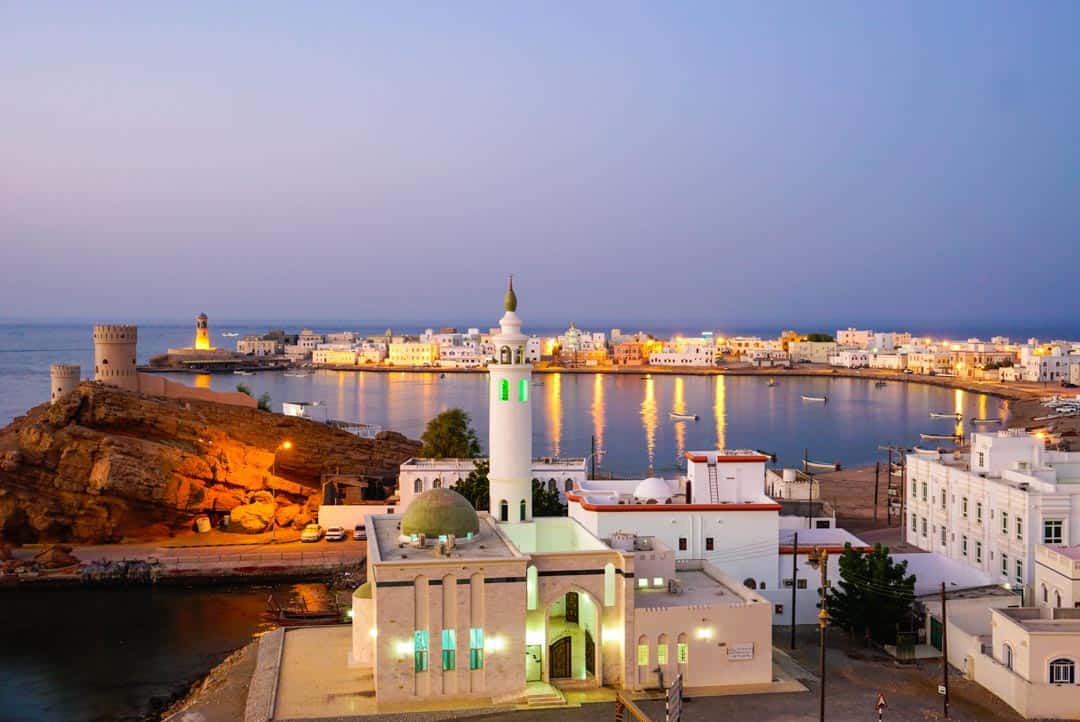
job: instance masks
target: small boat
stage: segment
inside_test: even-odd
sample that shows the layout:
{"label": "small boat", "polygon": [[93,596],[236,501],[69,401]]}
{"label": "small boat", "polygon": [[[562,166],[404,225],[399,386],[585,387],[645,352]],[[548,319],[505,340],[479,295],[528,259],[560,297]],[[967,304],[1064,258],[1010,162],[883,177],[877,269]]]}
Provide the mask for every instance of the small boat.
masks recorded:
{"label": "small boat", "polygon": [[959,412],[944,413],[942,412],[930,412],[929,414],[930,418],[937,419],[961,419],[963,415]]}
{"label": "small boat", "polygon": [[803,459],[804,470],[808,472],[811,468],[828,470],[829,471],[841,471],[841,466],[840,462],[830,463],[815,462],[808,459]]}
{"label": "small boat", "polygon": [[875,387],[879,387],[877,388],[883,387],[887,385],[887,382],[882,380],[878,380],[880,381],[875,382]]}
{"label": "small boat", "polygon": [[821,396],[801,395],[802,401],[815,402],[819,402],[826,403],[828,399],[827,400],[827,396]]}
{"label": "small boat", "polygon": [[687,414],[672,412],[670,412],[670,416],[672,420],[688,420],[697,421],[699,417],[695,414]]}
{"label": "small boat", "polygon": [[767,385],[769,387],[773,387],[778,386],[773,378],[769,378]]}
{"label": "small boat", "polygon": [[339,624],[345,621],[342,612],[336,609],[314,610],[309,610],[305,607],[282,607],[275,601],[272,594],[268,598],[266,616],[284,626],[306,626]]}
{"label": "small boat", "polygon": [[237,337],[239,336],[239,333],[235,332],[223,332],[221,335],[228,338]]}
{"label": "small boat", "polygon": [[973,418],[969,421],[973,424],[994,424],[1001,423],[1001,420],[996,418]]}
{"label": "small boat", "polygon": [[939,456],[943,453],[946,453],[946,450],[941,448],[935,449],[930,449],[922,448],[918,446],[914,446],[913,451],[917,454],[929,456]]}
{"label": "small boat", "polygon": [[942,434],[924,433],[920,433],[920,437],[924,440],[954,440],[961,437],[956,434]]}
{"label": "small boat", "polygon": [[312,374],[305,372],[285,372],[284,376],[288,377],[299,378],[306,378]]}
{"label": "small boat", "polygon": [[236,375],[249,376],[253,376],[255,372],[240,370],[235,370],[232,372]]}
{"label": "small boat", "polygon": [[441,372],[443,373],[440,373],[439,378],[442,379],[446,377],[446,376],[445,372]]}

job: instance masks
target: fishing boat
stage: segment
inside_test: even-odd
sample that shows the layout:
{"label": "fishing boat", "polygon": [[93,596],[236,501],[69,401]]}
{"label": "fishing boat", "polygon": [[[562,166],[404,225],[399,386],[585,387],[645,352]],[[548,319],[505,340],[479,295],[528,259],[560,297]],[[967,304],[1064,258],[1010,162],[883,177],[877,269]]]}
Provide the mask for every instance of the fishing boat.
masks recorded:
{"label": "fishing boat", "polygon": [[255,372],[240,370],[235,370],[232,372],[236,375],[249,376],[253,376]]}
{"label": "fishing boat", "polygon": [[996,418],[973,418],[969,421],[973,424],[994,424],[1001,423],[1001,420]]}
{"label": "fishing boat", "polygon": [[690,420],[697,421],[699,417],[695,414],[687,414],[672,412],[670,412],[670,416],[672,420],[681,421]]}
{"label": "fishing boat", "polygon": [[827,403],[827,396],[821,396],[801,395],[803,401],[814,402],[818,402]]}
{"label": "fishing boat", "polygon": [[271,594],[268,598],[266,616],[283,626],[306,626],[339,624],[345,621],[340,610],[334,609],[310,610],[304,605],[300,607],[281,607]]}
{"label": "fishing boat", "polygon": [[839,462],[831,463],[825,463],[812,461],[808,459],[803,459],[804,470],[808,472],[811,468],[832,471],[841,471],[841,465]]}
{"label": "fishing boat", "polygon": [[920,437],[924,440],[954,440],[960,437],[955,434],[942,434],[924,433],[920,433]]}
{"label": "fishing boat", "polygon": [[914,446],[913,451],[917,454],[929,456],[941,456],[939,455],[946,452],[946,450],[941,448],[936,449],[932,449],[922,448],[918,446]]}
{"label": "fishing boat", "polygon": [[929,414],[930,418],[937,419],[958,419],[962,418],[962,414],[959,412],[952,412],[948,413],[940,412],[930,412]]}

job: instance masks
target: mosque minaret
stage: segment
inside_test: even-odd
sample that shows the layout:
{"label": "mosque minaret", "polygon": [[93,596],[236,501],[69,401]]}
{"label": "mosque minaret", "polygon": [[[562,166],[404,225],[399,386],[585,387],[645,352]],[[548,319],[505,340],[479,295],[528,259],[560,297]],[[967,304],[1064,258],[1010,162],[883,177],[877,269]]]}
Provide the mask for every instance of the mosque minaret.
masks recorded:
{"label": "mosque minaret", "polygon": [[496,339],[496,362],[488,365],[490,383],[489,404],[489,444],[490,466],[489,473],[491,513],[501,522],[532,521],[532,457],[531,364],[525,362],[526,337],[521,330],[521,320],[516,313],[517,301],[511,274],[504,302],[505,312],[500,321],[501,330]]}

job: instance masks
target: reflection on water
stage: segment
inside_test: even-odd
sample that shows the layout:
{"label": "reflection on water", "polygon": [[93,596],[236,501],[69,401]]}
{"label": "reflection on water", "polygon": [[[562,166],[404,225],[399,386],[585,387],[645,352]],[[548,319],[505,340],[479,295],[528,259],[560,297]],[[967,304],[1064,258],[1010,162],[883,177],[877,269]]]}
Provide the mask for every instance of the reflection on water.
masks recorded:
{"label": "reflection on water", "polygon": [[[806,447],[813,459],[841,460],[846,466],[879,460],[877,445],[888,443],[911,445],[918,443],[920,433],[942,433],[949,420],[931,421],[929,411],[959,411],[963,416],[958,429],[970,430],[966,418],[1004,416],[999,400],[984,395],[913,383],[890,383],[883,388],[866,379],[782,376],[775,387],[768,387],[764,377],[610,374],[535,374],[533,444],[537,454],[588,457],[591,437],[596,436],[599,468],[633,478],[651,469],[673,474],[683,450],[756,447],[778,454],[780,464],[797,464]],[[322,401],[332,417],[377,424],[418,439],[430,417],[455,406],[468,411],[482,441],[488,436],[487,375],[426,373],[317,371],[305,378],[287,377],[278,372],[261,372],[243,379],[256,396],[269,392],[276,410],[282,401]],[[211,386],[219,391],[235,389],[236,376],[221,374],[210,377]],[[700,415],[699,423],[668,422],[671,411]],[[801,394],[829,396],[828,405],[802,402]],[[192,384],[191,375],[170,374],[169,379]]]}
{"label": "reflection on water", "polygon": [[561,374],[555,373],[548,378],[547,411],[549,423],[549,446],[551,455],[558,457],[562,455],[562,407],[561,388],[562,378]]}
{"label": "reflection on water", "polygon": [[958,438],[963,438],[965,425],[964,423],[965,393],[963,389],[954,389],[954,413],[957,414],[957,420],[955,433]]}
{"label": "reflection on water", "polygon": [[593,434],[595,442],[596,465],[599,466],[603,464],[604,454],[605,406],[604,398],[605,378],[603,374],[595,374],[593,388],[593,398],[591,407],[593,426]]}
{"label": "reflection on water", "polygon": [[657,428],[658,424],[655,391],[655,379],[650,375],[645,379],[644,388],[644,395],[641,407],[640,414],[645,432],[646,446],[647,469],[650,474],[655,467],[655,459]]}
{"label": "reflection on water", "polygon": [[[685,379],[681,376],[675,378],[674,389],[674,395],[672,407],[673,412],[680,414],[686,413],[685,394]],[[686,429],[687,421],[679,421],[675,422],[674,427],[676,442],[676,458],[679,459],[683,458],[685,450],[686,434]]]}
{"label": "reflection on water", "polygon": [[716,434],[716,449],[726,449],[726,376],[717,375],[714,381],[714,410]]}
{"label": "reflection on water", "polygon": [[211,388],[211,374],[195,374],[194,386],[198,388],[203,388],[207,389]]}

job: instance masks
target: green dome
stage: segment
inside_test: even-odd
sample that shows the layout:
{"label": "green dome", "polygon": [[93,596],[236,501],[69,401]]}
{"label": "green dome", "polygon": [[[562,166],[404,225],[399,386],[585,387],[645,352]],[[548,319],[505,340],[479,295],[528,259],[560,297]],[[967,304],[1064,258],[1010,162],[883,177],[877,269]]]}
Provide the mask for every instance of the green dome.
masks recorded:
{"label": "green dome", "polygon": [[457,492],[447,488],[435,488],[421,494],[413,500],[405,512],[401,524],[402,535],[423,534],[430,538],[451,534],[464,539],[469,533],[476,534],[479,530],[479,523],[477,513],[467,499]]}
{"label": "green dome", "polygon": [[508,288],[504,300],[504,306],[506,311],[511,312],[515,312],[517,307],[517,298],[513,288],[512,279],[512,273],[509,278]]}

